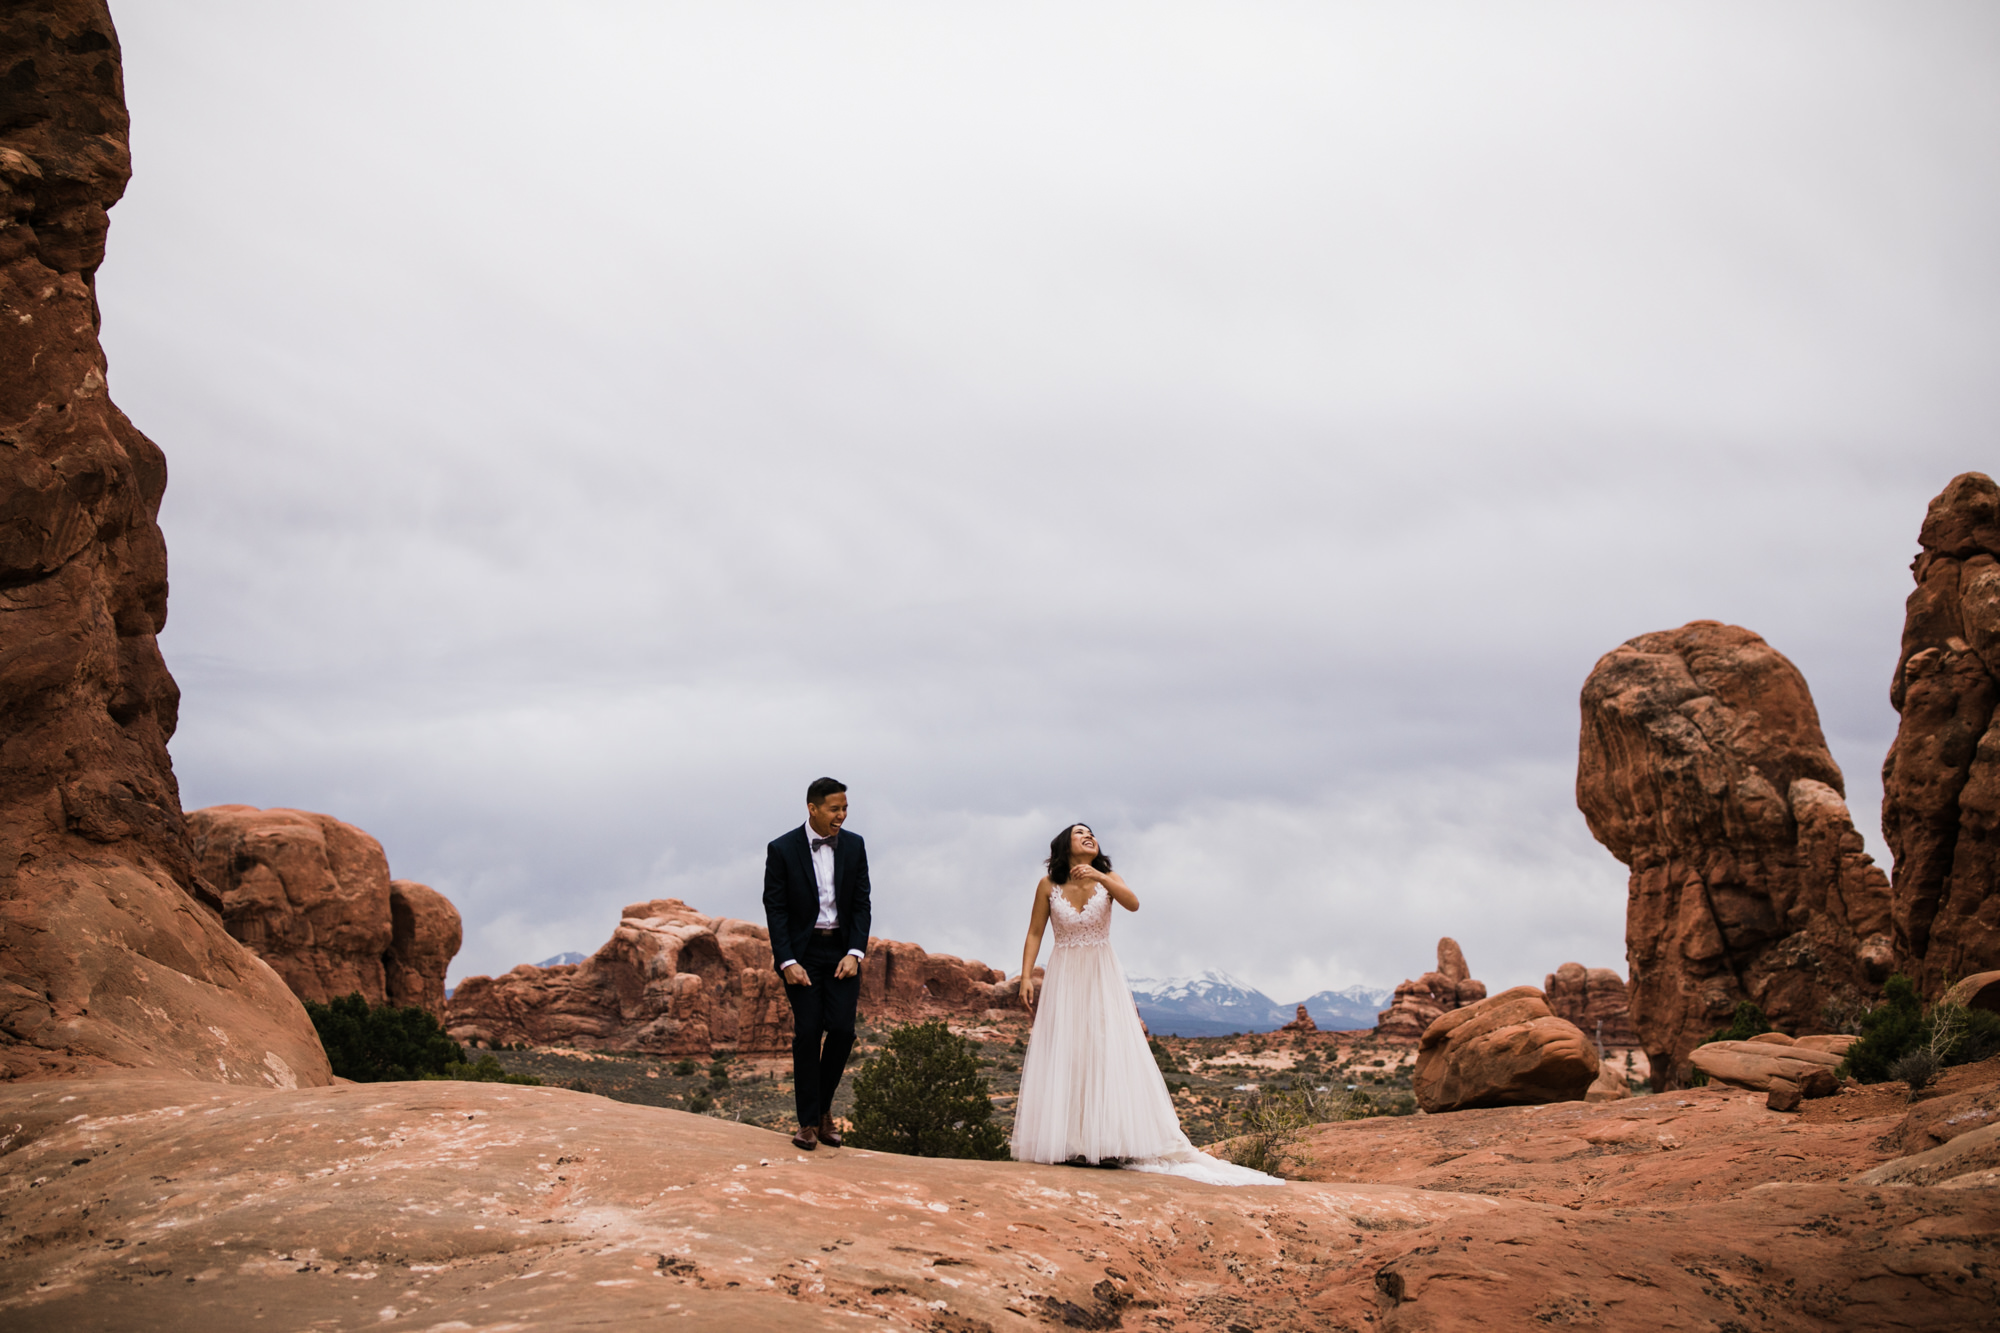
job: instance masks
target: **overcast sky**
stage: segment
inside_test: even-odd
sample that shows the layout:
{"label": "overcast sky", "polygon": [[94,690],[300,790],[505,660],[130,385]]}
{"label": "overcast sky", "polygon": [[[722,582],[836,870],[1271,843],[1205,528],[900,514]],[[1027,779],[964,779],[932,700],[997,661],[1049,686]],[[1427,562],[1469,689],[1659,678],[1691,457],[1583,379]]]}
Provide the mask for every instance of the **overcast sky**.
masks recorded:
{"label": "overcast sky", "polygon": [[394,872],[445,891],[466,918],[453,979],[603,942],[624,903],[671,894],[710,912],[757,918],[764,842],[800,820],[808,780],[846,780],[874,868],[876,932],[1013,969],[1046,842],[1071,819],[1091,821],[1145,903],[1115,936],[1134,975],[1225,969],[1280,999],[1421,973],[1448,932],[1491,986],[1535,982],[1565,960],[1623,968],[1624,869],[1592,840],[1573,803],[1578,690],[1596,658],[1632,635],[1714,617],[1759,631],[1806,672],[1873,853],[1902,599],[1924,505],[1959,470],[2000,466],[2000,10],[1988,3],[1619,5],[239,4],[119,3],[135,167],[99,281],[115,398],[168,453],[172,618],[162,646],[185,695],[173,753],[186,804],[288,805],[336,814],[382,839]]}

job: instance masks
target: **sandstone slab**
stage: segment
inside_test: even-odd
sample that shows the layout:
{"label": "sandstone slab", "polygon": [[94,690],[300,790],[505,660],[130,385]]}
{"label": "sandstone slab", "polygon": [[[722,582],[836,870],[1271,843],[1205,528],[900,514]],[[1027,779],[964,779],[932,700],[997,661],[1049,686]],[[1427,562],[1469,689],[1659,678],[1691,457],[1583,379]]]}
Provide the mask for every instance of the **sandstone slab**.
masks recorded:
{"label": "sandstone slab", "polygon": [[1425,1112],[1457,1111],[1469,1108],[1582,1100],[1600,1077],[1601,1067],[1593,1044],[1572,1024],[1551,1014],[1540,992],[1531,987],[1517,987],[1440,1017],[1426,1030],[1419,1044],[1411,1087]]}
{"label": "sandstone slab", "polygon": [[1690,1051],[1727,1023],[1741,1000],[1757,1002],[1775,1025],[1797,1032],[1821,1024],[1828,1005],[1857,1009],[1871,1000],[1892,964],[1888,878],[1871,861],[1844,802],[1842,774],[1829,753],[1807,684],[1794,665],[1753,632],[1711,621],[1698,621],[1677,630],[1638,636],[1599,660],[1582,689],[1577,800],[1595,837],[1628,867],[1627,947],[1630,1014],[1657,1080],[1683,1081]]}
{"label": "sandstone slab", "polygon": [[1713,1041],[1695,1049],[1691,1057],[1692,1066],[1715,1081],[1750,1090],[1767,1091],[1773,1078],[1782,1078],[1805,1090],[1808,1095],[1825,1095],[1838,1085],[1832,1071],[1842,1062],[1842,1055],[1797,1045],[1750,1041]]}
{"label": "sandstone slab", "polygon": [[1990,1238],[2000,1230],[2000,1194],[1991,1189],[1850,1183],[1849,1177],[1882,1163],[1883,1116],[1848,1119],[1835,1098],[1782,1117],[1749,1094],[1712,1088],[1596,1106],[1577,1102],[1326,1125],[1311,1144],[1329,1180],[1234,1191],[1133,1173],[787,1150],[783,1136],[717,1120],[612,1103],[566,1091],[465,1084],[385,1084],[285,1093],[109,1079],[0,1089],[0,1323],[75,1330],[271,1328],[574,1329],[674,1320],[693,1328],[830,1329],[869,1325],[966,1333],[1009,1328],[1440,1330],[1473,1327],[1968,1329],[1987,1327],[1997,1297]]}

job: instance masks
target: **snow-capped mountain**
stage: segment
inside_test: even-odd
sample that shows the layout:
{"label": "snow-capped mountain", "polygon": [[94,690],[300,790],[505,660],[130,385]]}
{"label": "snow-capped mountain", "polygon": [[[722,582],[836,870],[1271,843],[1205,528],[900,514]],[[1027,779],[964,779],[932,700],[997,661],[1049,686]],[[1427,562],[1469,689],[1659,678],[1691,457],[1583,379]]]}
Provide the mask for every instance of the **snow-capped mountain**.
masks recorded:
{"label": "snow-capped mountain", "polygon": [[580,952],[572,951],[566,951],[539,961],[535,966],[545,968],[558,965],[579,964],[585,961],[586,955]]}
{"label": "snow-capped mountain", "polygon": [[1265,994],[1213,968],[1197,976],[1165,979],[1134,979],[1129,982],[1139,1009],[1152,1031],[1168,1035],[1209,1036],[1272,1030],[1292,1018]]}
{"label": "snow-capped mountain", "polygon": [[1393,989],[1356,985],[1339,990],[1322,991],[1302,1001],[1316,1024],[1323,1030],[1342,1031],[1374,1028],[1379,1012],[1386,1008],[1394,995]]}
{"label": "snow-capped mountain", "polygon": [[[1283,1004],[1221,971],[1212,969],[1192,977],[1162,979],[1132,978],[1129,983],[1139,1010],[1153,1032],[1166,1035],[1211,1036],[1271,1031],[1295,1019],[1297,1003]],[[1344,1030],[1374,1027],[1376,1012],[1385,1005],[1394,992],[1355,985],[1341,991],[1324,991],[1304,1001],[1314,1021],[1326,1030]]]}

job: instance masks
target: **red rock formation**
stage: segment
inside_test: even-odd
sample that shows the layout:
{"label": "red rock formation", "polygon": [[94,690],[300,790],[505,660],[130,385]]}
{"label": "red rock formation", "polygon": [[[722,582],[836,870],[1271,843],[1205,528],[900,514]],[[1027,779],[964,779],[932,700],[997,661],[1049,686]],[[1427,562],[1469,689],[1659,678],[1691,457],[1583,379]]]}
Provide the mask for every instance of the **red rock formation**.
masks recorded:
{"label": "red rock formation", "polygon": [[1311,1018],[1305,1005],[1301,1004],[1297,1006],[1295,1018],[1277,1030],[1284,1032],[1313,1033],[1318,1031],[1316,1022]]}
{"label": "red rock formation", "polygon": [[1443,936],[1437,946],[1438,965],[1436,970],[1399,983],[1388,1009],[1379,1014],[1375,1033],[1379,1036],[1416,1040],[1440,1015],[1487,998],[1484,983],[1471,978],[1462,951],[1454,939]]}
{"label": "red rock formation", "polygon": [[1599,1076],[1601,1066],[1593,1043],[1572,1024],[1552,1015],[1540,991],[1523,985],[1440,1016],[1421,1036],[1411,1084],[1420,1107],[1432,1113],[1487,1107],[1583,1100]]}
{"label": "red rock formation", "polygon": [[1625,983],[1616,971],[1608,968],[1584,968],[1580,963],[1565,963],[1545,979],[1544,994],[1551,1013],[1574,1024],[1602,1050],[1639,1048],[1641,1044],[1630,1020],[1629,1003]]}
{"label": "red rock formation", "polygon": [[0,10],[0,344],[0,708],[6,722],[0,783],[0,1077],[19,1077],[124,1065],[169,1070],[218,1081],[326,1084],[332,1075],[305,1013],[273,973],[224,932],[216,900],[195,875],[166,744],[176,725],[178,692],[156,645],[167,607],[166,551],[156,516],[167,479],[163,455],[109,400],[93,285],[114,205],[130,172],[117,37],[102,3],[48,0]]}
{"label": "red rock formation", "polygon": [[1630,868],[1627,927],[1630,1013],[1657,1080],[1683,1080],[1688,1053],[1728,1022],[1740,1000],[1755,1000],[1777,1026],[1798,1031],[1824,1026],[1827,1005],[1857,1005],[1873,994],[1890,963],[1887,879],[1866,854],[1842,798],[1843,778],[1827,749],[1807,684],[1793,664],[1748,630],[1703,620],[1677,630],[1637,637],[1600,659],[1583,688],[1577,801],[1597,839]]}
{"label": "red rock formation", "polygon": [[426,885],[410,880],[390,881],[391,935],[389,949],[383,958],[387,999],[397,1005],[421,1007],[442,1018],[446,1012],[445,982],[449,966],[462,944],[462,922],[456,907],[440,893]]}
{"label": "red rock formation", "polygon": [[1884,766],[1883,829],[1894,859],[1893,915],[1898,966],[1911,973],[1925,997],[1937,997],[1955,978],[2000,967],[2000,695],[2000,487],[1982,473],[1963,473],[1931,502],[1919,535],[1921,550],[1912,566],[1917,586],[1906,603],[1906,620],[1890,696],[1901,717],[1898,733]]}
{"label": "red rock formation", "polygon": [[[499,977],[470,977],[460,982],[449,1005],[448,1030],[460,1041],[478,1044],[523,1043],[695,1055],[722,1048],[749,1053],[789,1050],[793,1025],[782,982],[773,969],[766,928],[745,921],[704,915],[677,899],[628,905],[610,941],[583,963],[542,968],[524,964]],[[861,972],[861,1015],[867,1022],[894,1023],[936,1015],[983,1016],[988,1010],[1018,1008],[1018,999],[1002,973],[978,963],[929,954],[914,944],[872,938]]]}
{"label": "red rock formation", "polygon": [[203,877],[220,891],[227,930],[266,960],[301,999],[323,1003],[356,992],[372,1003],[419,1005],[442,1017],[446,971],[461,942],[460,916],[448,900],[422,883],[391,880],[386,854],[373,836],[330,816],[291,809],[225,805],[190,812],[186,822]]}

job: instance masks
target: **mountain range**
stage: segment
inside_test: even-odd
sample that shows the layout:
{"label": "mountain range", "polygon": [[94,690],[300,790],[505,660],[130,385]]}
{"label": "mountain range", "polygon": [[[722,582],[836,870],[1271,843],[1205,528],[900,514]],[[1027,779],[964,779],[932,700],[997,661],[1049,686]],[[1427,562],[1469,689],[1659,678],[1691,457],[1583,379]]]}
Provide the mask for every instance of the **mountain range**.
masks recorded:
{"label": "mountain range", "polygon": [[1375,1027],[1377,1015],[1393,999],[1394,990],[1359,986],[1323,991],[1299,1001],[1283,1004],[1220,971],[1208,970],[1196,976],[1165,979],[1131,978],[1129,983],[1141,1015],[1153,1033],[1182,1036],[1212,1036],[1272,1031],[1292,1021],[1301,1002],[1322,1030],[1352,1030]]}

